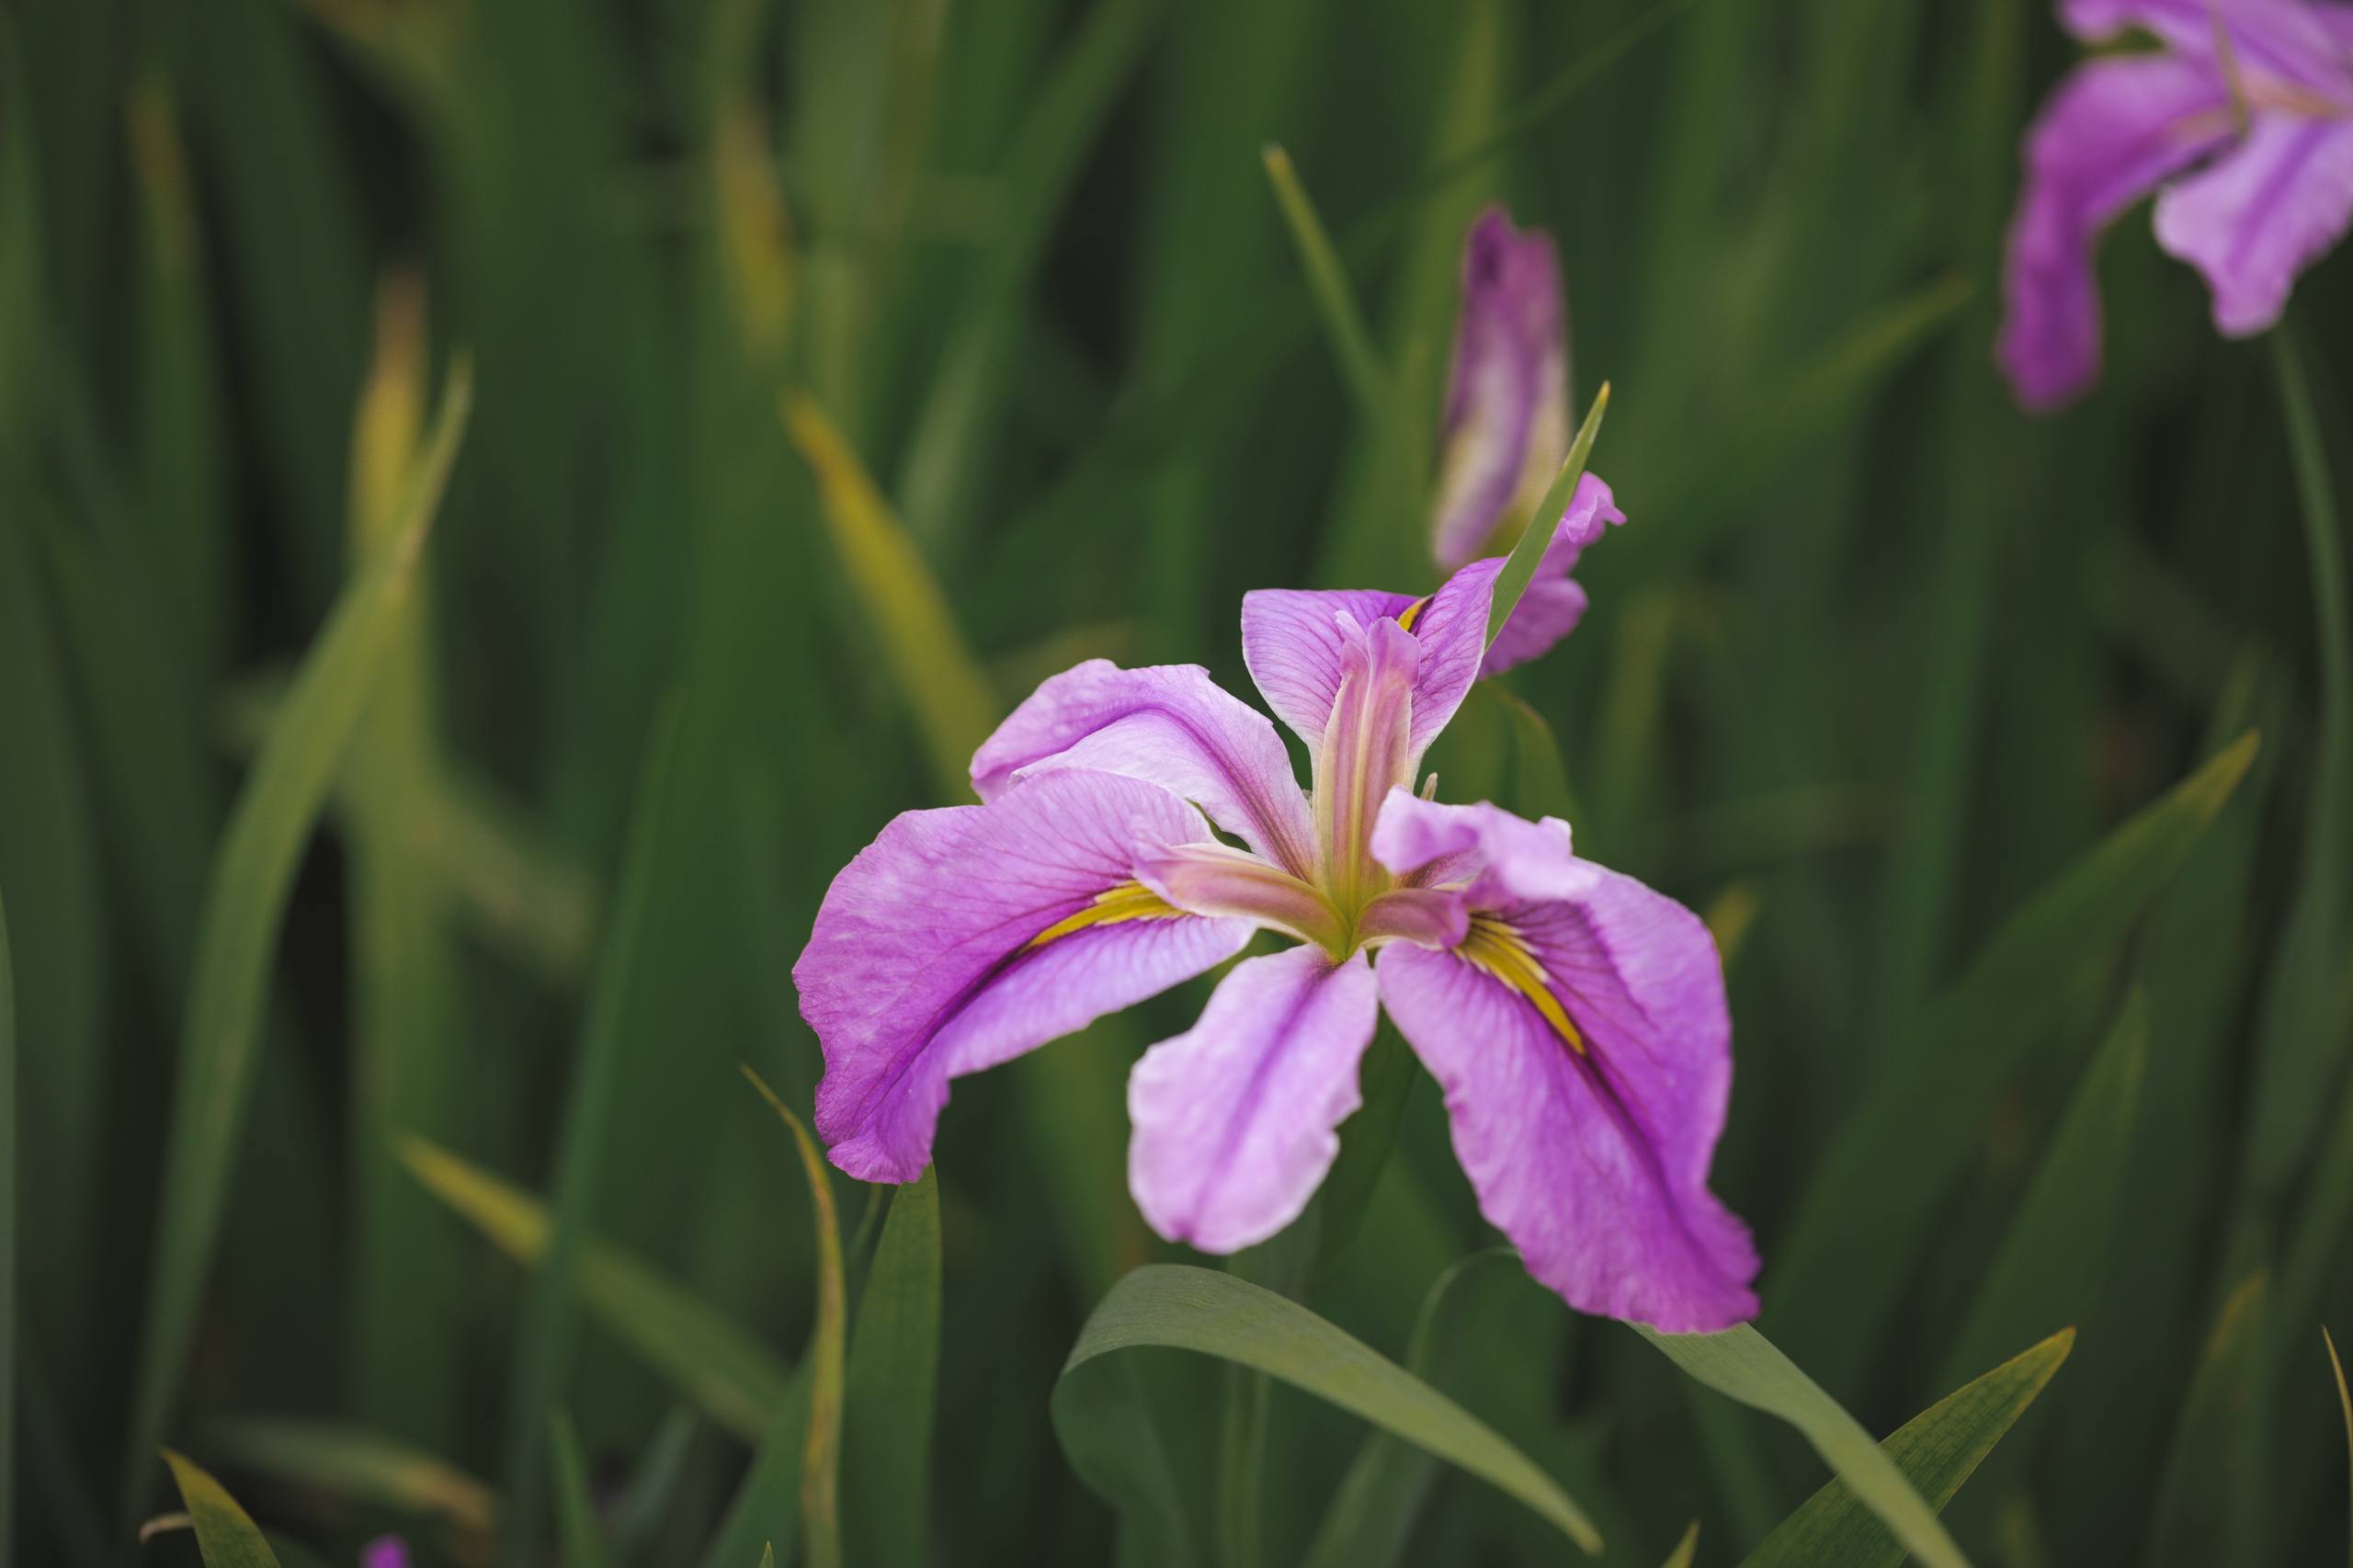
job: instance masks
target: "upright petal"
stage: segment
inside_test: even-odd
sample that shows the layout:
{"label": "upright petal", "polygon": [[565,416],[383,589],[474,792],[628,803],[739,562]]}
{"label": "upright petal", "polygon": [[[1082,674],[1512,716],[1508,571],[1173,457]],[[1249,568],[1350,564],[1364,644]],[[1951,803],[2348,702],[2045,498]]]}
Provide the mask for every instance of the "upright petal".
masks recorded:
{"label": "upright petal", "polygon": [[2214,64],[2175,56],[2138,56],[2095,61],[2079,68],[2056,88],[2025,139],[2025,187],[2008,234],[2005,270],[2005,312],[1995,356],[2021,403],[2035,409],[2057,407],[2081,394],[2097,378],[2101,324],[2092,253],[2103,225],[2165,179],[2225,142],[2231,133],[2227,85]]}
{"label": "upright petal", "polygon": [[1415,602],[1412,596],[1371,590],[1256,589],[1245,593],[1242,612],[1242,635],[1245,664],[1269,708],[1313,748],[1319,744],[1341,682],[1351,635],[1345,628],[1348,621],[1366,626],[1381,618],[1397,619]]}
{"label": "upright petal", "polygon": [[1251,922],[1182,915],[1133,882],[1139,854],[1211,838],[1199,813],[1164,789],[1130,778],[1072,769],[1041,776],[986,805],[903,813],[833,881],[793,973],[802,1015],[820,1040],[827,1067],[817,1092],[816,1122],[837,1165],[860,1179],[905,1183],[922,1173],[950,1078],[995,1065],[1214,966],[1248,942]]}
{"label": "upright petal", "polygon": [[1312,872],[1313,853],[1308,810],[1283,744],[1269,720],[1223,691],[1196,665],[1122,669],[1104,660],[1091,660],[1046,681],[1010,715],[975,755],[971,770],[976,793],[986,802],[1023,778],[1057,768],[1094,769],[1145,779],[1194,801],[1219,824],[1297,875]]}
{"label": "upright petal", "polygon": [[1462,268],[1463,300],[1443,422],[1441,459],[1432,550],[1440,566],[1452,570],[1482,553],[1501,523],[1529,506],[1550,481],[1569,445],[1564,309],[1559,264],[1552,238],[1540,231],[1518,232],[1502,210],[1490,208],[1474,222],[1466,237]]}
{"label": "upright petal", "polygon": [[1143,1214],[1158,1233],[1211,1253],[1229,1253],[1272,1236],[1301,1213],[1337,1154],[1336,1127],[1360,1104],[1357,1069],[1378,1018],[1377,987],[1362,953],[1336,962],[1320,949],[1303,947],[1239,963],[1221,983],[1194,1028],[1154,1046],[1138,1062],[1130,1080],[1131,1187]]}
{"label": "upright petal", "polygon": [[1686,909],[1629,878],[1599,869],[1574,899],[1506,905],[1474,920],[1472,937],[1450,952],[1400,942],[1382,949],[1378,973],[1383,1006],[1443,1088],[1457,1154],[1487,1218],[1517,1245],[1532,1275],[1578,1309],[1684,1333],[1717,1331],[1755,1316],[1757,1257],[1745,1227],[1708,1191],[1707,1170],[1724,1119],[1730,1086],[1729,1022],[1717,956],[1704,926]]}
{"label": "upright petal", "polygon": [[2246,336],[2277,322],[2298,274],[2343,239],[2353,218],[2353,102],[2342,119],[2306,118],[2284,113],[2256,114],[2244,142],[2209,168],[2164,190],[2155,206],[2155,231],[2162,248],[2200,268],[2211,287],[2215,326],[2228,336]]}

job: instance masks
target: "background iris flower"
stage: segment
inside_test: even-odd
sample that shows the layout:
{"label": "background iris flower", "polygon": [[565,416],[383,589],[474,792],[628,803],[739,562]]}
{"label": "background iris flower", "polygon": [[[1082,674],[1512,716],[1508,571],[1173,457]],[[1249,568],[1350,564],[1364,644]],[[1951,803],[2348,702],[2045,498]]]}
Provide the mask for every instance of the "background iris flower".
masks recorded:
{"label": "background iris flower", "polygon": [[2250,336],[2278,321],[2297,275],[2340,241],[2353,217],[2353,6],[2337,0],[2061,0],[2060,18],[2079,39],[2100,42],[2131,31],[2154,35],[2159,51],[2105,54],[2084,63],[2056,87],[2026,140],[2026,183],[2009,234],[1998,360],[2022,403],[2043,409],[2079,396],[2098,376],[2100,322],[2092,252],[2106,223],[2155,190],[2155,235],[2165,250],[2198,267],[2211,291],[2214,325],[2227,336]]}

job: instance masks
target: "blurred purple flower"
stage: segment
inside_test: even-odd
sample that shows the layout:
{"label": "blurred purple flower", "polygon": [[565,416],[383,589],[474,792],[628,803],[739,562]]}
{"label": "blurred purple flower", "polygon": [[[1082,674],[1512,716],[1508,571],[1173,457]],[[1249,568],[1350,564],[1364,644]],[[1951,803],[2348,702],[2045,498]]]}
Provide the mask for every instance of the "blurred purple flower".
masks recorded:
{"label": "blurred purple flower", "polygon": [[[1233,966],[1193,1028],[1150,1049],[1130,1078],[1131,1189],[1160,1234],[1223,1254],[1271,1236],[1301,1213],[1335,1159],[1337,1126],[1358,1106],[1358,1066],[1382,1006],[1444,1088],[1457,1153],[1488,1218],[1518,1246],[1531,1273],[1578,1308],[1683,1332],[1717,1330],[1754,1316],[1756,1257],[1746,1231],[1705,1185],[1730,1092],[1729,1021],[1717,951],[1703,924],[1677,903],[1573,854],[1567,824],[1414,796],[1419,762],[1478,676],[1498,558],[1469,564],[1427,599],[1370,591],[1255,591],[1243,603],[1245,659],[1267,705],[1308,744],[1314,787],[1302,793],[1275,725],[1189,665],[1124,669],[1095,660],[1046,681],[978,750],[971,772],[983,805],[903,813],[834,881],[793,975],[827,1062],[815,1112],[835,1164],[859,1179],[905,1183],[925,1168],[951,1078],[1000,1063],[1233,958],[1263,928],[1302,943]],[[1573,550],[1615,512],[1596,484],[1558,525],[1556,547]]]}
{"label": "blurred purple flower", "polygon": [[360,1552],[360,1568],[409,1568],[410,1557],[404,1540],[397,1535],[386,1535],[372,1540],[362,1546]]}
{"label": "blurred purple flower", "polygon": [[2049,98],[2024,143],[2025,187],[2009,233],[1998,360],[2022,403],[2042,410],[2074,400],[2097,379],[2099,360],[2098,304],[2091,256],[2101,228],[2131,204],[2157,190],[2154,227],[2162,248],[2198,267],[2211,287],[2216,328],[2228,336],[2252,335],[2278,320],[2297,274],[2342,238],[2353,215],[2353,6],[2335,0],[2060,0],[2063,25],[2084,40],[2101,40],[2134,28],[2154,35],[2163,51],[2103,55],[2078,67]]}

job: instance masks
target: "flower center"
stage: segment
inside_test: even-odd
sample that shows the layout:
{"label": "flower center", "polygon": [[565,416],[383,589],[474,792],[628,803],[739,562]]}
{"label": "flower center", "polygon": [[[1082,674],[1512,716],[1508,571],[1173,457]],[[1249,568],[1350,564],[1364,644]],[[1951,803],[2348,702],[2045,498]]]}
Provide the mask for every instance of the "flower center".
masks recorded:
{"label": "flower center", "polygon": [[1543,970],[1524,938],[1511,925],[1493,915],[1474,915],[1457,953],[1523,995],[1532,1005],[1574,1053],[1586,1054],[1586,1043],[1546,980]]}
{"label": "flower center", "polygon": [[1419,660],[1419,642],[1395,620],[1384,618],[1365,628],[1347,619],[1352,637],[1345,671],[1313,764],[1312,795],[1317,840],[1316,882],[1339,916],[1347,946],[1355,946],[1358,922],[1367,904],[1394,880],[1370,854],[1370,835],[1381,808],[1393,785],[1410,785],[1414,759],[1411,744],[1412,695]]}

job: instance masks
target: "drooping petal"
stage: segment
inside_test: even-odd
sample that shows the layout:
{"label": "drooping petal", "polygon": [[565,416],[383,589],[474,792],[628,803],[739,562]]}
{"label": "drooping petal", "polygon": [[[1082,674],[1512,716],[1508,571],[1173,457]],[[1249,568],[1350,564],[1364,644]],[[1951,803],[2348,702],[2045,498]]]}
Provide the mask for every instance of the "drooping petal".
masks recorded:
{"label": "drooping petal", "polygon": [[1211,837],[1199,813],[1166,790],[1134,778],[1073,769],[1040,776],[987,804],[901,814],[834,880],[793,974],[802,1015],[822,1042],[826,1066],[816,1095],[816,1123],[838,1165],[858,1179],[904,1183],[922,1174],[951,1078],[997,1064],[1216,965],[1247,944],[1250,922],[1180,914],[1132,882],[1138,854]]}
{"label": "drooping petal", "polygon": [[2256,114],[2242,144],[2204,170],[2164,190],[2155,205],[2155,231],[2162,248],[2198,267],[2211,286],[2214,324],[2227,336],[2246,336],[2277,322],[2298,274],[2343,239],[2353,218],[2353,101],[2347,102],[2345,119],[2317,119],[2281,114]]}
{"label": "drooping petal", "polygon": [[1360,1104],[1357,1068],[1378,1018],[1377,986],[1362,953],[1337,962],[1319,949],[1303,947],[1241,962],[1223,979],[1194,1028],[1154,1046],[1139,1061],[1130,1079],[1131,1186],[1142,1211],[1158,1233],[1211,1253],[1229,1253],[1272,1236],[1301,1213],[1337,1154],[1336,1127]]}
{"label": "drooping petal", "polygon": [[1245,663],[1269,708],[1313,748],[1319,744],[1339,687],[1350,638],[1342,617],[1362,627],[1382,618],[1397,619],[1415,602],[1411,596],[1371,590],[1257,589],[1245,593],[1242,612],[1242,636]]}
{"label": "drooping petal", "polygon": [[1484,657],[1479,675],[1485,679],[1546,653],[1574,629],[1587,605],[1586,592],[1570,576],[1586,548],[1600,537],[1606,527],[1622,525],[1627,517],[1616,506],[1610,487],[1596,474],[1583,473],[1531,581]]}
{"label": "drooping petal", "polygon": [[1370,900],[1357,923],[1359,937],[1368,943],[1397,938],[1440,950],[1460,945],[1469,932],[1469,904],[1460,891],[1434,887],[1402,886],[1390,889]]}
{"label": "drooping petal", "polygon": [[1139,855],[1136,864],[1137,880],[1173,906],[1196,915],[1248,919],[1258,926],[1283,931],[1302,940],[1331,946],[1342,940],[1339,918],[1328,899],[1318,889],[1257,856],[1219,843],[1175,845]]}
{"label": "drooping petal", "polygon": [[1518,1246],[1530,1273],[1577,1308],[1680,1333],[1715,1332],[1755,1316],[1756,1255],[1745,1227],[1708,1191],[1707,1170],[1724,1119],[1730,1087],[1729,1021],[1716,950],[1697,916],[1631,879],[1598,869],[1576,898],[1507,905],[1475,921],[1472,938],[1451,952],[1397,942],[1382,949],[1377,969],[1384,1006],[1443,1088],[1457,1154],[1488,1219]]}
{"label": "drooping petal", "polygon": [[1280,738],[1269,720],[1219,688],[1199,665],[1169,665],[1123,669],[1105,660],[1091,660],[1046,681],[1011,714],[974,756],[972,771],[975,791],[987,802],[1024,778],[1052,769],[1084,768],[1127,775],[1154,783],[1199,804],[1217,824],[1295,874],[1307,875],[1314,865],[1308,809]]}
{"label": "drooping petal", "polygon": [[2103,41],[2137,28],[2155,37],[2175,52],[2201,62],[2218,59],[2216,23],[2227,29],[2231,52],[2240,70],[2316,85],[2345,79],[2347,70],[2341,45],[2353,32],[2353,8],[2336,0],[2062,0],[2061,19],[2069,31],[2087,41]]}
{"label": "drooping petal", "polygon": [[2078,68],[2054,90],[2025,139],[2025,187],[2008,233],[2005,269],[2005,311],[1995,357],[2021,403],[2032,408],[2055,408],[2085,392],[2098,376],[2101,324],[2092,255],[2101,229],[2118,213],[2153,190],[2160,181],[2222,144],[2231,134],[2227,84],[2213,64],[2177,56],[2136,56],[2096,61]]}
{"label": "drooping petal", "polygon": [[1582,896],[1601,873],[1601,869],[1574,856],[1570,824],[1552,816],[1531,822],[1489,803],[1456,804],[1423,800],[1402,789],[1392,791],[1384,803],[1370,843],[1372,856],[1392,872],[1427,885],[1460,885],[1473,908],[1513,902],[1563,900]]}
{"label": "drooping petal", "polygon": [[1432,551],[1441,568],[1457,568],[1484,551],[1498,527],[1514,515],[1523,516],[1549,483],[1568,448],[1565,316],[1559,264],[1552,240],[1541,231],[1518,231],[1501,209],[1491,208],[1476,218],[1466,237],[1462,267],[1463,300],[1442,427],[1442,449]]}

